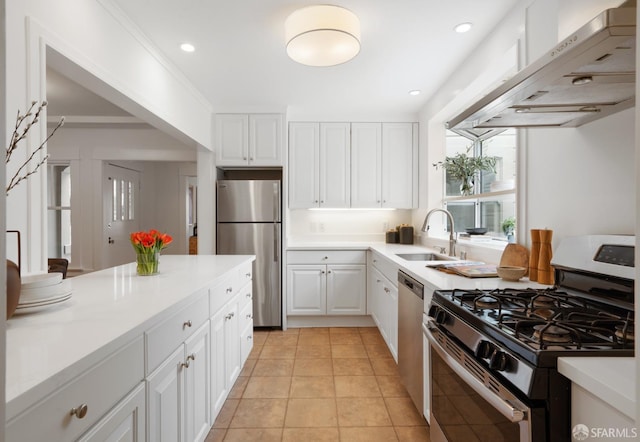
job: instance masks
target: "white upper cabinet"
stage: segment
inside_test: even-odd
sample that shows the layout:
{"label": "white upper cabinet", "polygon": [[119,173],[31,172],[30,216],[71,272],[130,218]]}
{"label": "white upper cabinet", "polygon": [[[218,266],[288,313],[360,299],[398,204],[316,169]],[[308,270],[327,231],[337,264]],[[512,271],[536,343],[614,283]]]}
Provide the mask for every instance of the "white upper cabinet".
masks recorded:
{"label": "white upper cabinet", "polygon": [[281,114],[216,114],[216,146],[217,158],[216,165],[221,166],[282,166],[282,147],[283,143],[282,130],[283,119]]}
{"label": "white upper cabinet", "polygon": [[417,207],[417,126],[412,123],[352,123],[351,128],[352,137],[351,188],[351,207],[364,208],[375,208],[379,207],[407,209]]}
{"label": "white upper cabinet", "polygon": [[351,207],[358,208],[368,208],[381,207],[382,201],[382,125],[378,123],[351,123]]}
{"label": "white upper cabinet", "polygon": [[291,123],[289,129],[289,207],[302,209],[318,207],[319,201],[319,123]]}
{"label": "white upper cabinet", "polygon": [[417,123],[289,123],[289,208],[296,209],[321,207],[328,208],[393,208],[408,209],[417,207]]}
{"label": "white upper cabinet", "polygon": [[349,207],[350,201],[350,123],[291,123],[289,127],[289,196],[289,208],[296,209],[321,207],[330,208],[340,208]]}
{"label": "white upper cabinet", "polygon": [[414,181],[417,181],[417,162],[415,157],[417,156],[414,139],[418,137],[414,133],[414,125],[410,123],[382,123],[382,207],[388,208],[409,209],[416,207],[417,198],[414,197],[414,188],[417,194],[417,186],[414,186]]}
{"label": "white upper cabinet", "polygon": [[334,208],[350,208],[350,123],[320,123],[320,202],[319,207]]}

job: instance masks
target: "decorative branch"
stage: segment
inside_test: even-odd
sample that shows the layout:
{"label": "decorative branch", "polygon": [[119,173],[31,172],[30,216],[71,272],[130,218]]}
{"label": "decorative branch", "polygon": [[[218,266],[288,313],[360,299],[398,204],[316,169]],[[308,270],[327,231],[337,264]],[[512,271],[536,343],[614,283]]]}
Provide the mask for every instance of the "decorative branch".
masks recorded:
{"label": "decorative branch", "polygon": [[[47,106],[47,102],[43,101],[37,107],[34,114],[33,111],[37,104],[34,100],[24,116],[18,111],[16,119],[16,123],[9,146],[6,150],[6,163],[9,163],[12,155],[16,150],[20,141],[26,138],[28,133],[32,126],[38,122],[43,109]],[[24,163],[21,164],[7,186],[6,193],[8,195],[10,190],[17,186],[21,182],[37,172],[40,167],[44,164],[49,157],[48,153],[42,160],[37,163],[33,169],[29,171],[24,170],[41,150],[42,151],[48,141],[59,128],[64,125],[64,117],[62,117],[54,129],[31,155],[27,159]],[[24,122],[24,127],[22,128]]]}

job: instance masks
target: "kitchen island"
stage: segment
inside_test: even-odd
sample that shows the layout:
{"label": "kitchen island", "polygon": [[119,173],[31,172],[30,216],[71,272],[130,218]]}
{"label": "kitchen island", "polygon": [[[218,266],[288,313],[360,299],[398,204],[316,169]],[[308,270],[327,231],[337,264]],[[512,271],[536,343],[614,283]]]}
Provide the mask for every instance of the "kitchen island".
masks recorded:
{"label": "kitchen island", "polygon": [[[165,365],[164,358],[186,344],[186,361],[181,362],[186,369],[196,353],[189,353],[189,339],[201,333],[207,346],[203,354],[224,359],[225,354],[214,354],[220,348],[210,344],[210,318],[233,308],[238,308],[238,304],[230,305],[234,297],[251,300],[251,267],[254,256],[163,255],[160,260],[160,272],[152,276],[137,276],[135,262],[72,278],[72,296],[69,300],[39,312],[15,316],[7,322],[6,355],[7,440],[14,440],[11,435],[27,436],[22,433],[24,428],[43,427],[32,434],[60,434],[64,439],[77,437],[88,428],[87,422],[96,423],[115,403],[106,403],[98,415],[91,406],[92,394],[99,398],[121,388],[126,395],[137,385],[141,385]],[[73,392],[76,385],[96,389],[87,392],[87,403],[63,403],[69,391]],[[234,330],[227,330],[228,340],[236,339],[240,348],[239,327],[236,314]],[[217,384],[209,379],[211,362],[197,360],[206,372],[206,386]],[[208,407],[206,421],[211,424],[214,412]],[[111,380],[119,372],[120,377]]]}

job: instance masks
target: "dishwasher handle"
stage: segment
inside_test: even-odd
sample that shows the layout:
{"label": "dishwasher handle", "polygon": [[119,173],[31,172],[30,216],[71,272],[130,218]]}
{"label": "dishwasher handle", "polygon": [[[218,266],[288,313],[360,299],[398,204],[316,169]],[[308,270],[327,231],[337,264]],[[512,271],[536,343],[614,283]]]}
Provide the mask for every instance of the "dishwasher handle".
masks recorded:
{"label": "dishwasher handle", "polygon": [[405,287],[412,292],[421,299],[424,299],[424,285],[418,281],[401,271],[398,271],[398,282],[400,285]]}

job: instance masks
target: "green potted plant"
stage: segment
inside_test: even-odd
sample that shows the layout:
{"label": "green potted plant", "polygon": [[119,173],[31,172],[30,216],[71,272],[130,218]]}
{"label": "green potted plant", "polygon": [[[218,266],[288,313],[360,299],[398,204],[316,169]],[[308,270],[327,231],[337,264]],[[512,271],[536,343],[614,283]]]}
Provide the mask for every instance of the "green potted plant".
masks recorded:
{"label": "green potted plant", "polygon": [[477,174],[482,171],[491,171],[495,172],[497,158],[493,156],[478,156],[468,155],[472,146],[470,146],[465,153],[459,153],[452,157],[447,156],[444,161],[433,163],[433,166],[437,169],[440,167],[446,171],[448,176],[461,181],[460,190],[462,195],[469,195],[473,194],[474,180]]}
{"label": "green potted plant", "polygon": [[507,218],[503,221],[501,226],[504,234],[506,235],[508,242],[513,242],[516,223],[516,221],[514,217],[510,217],[508,218]]}

